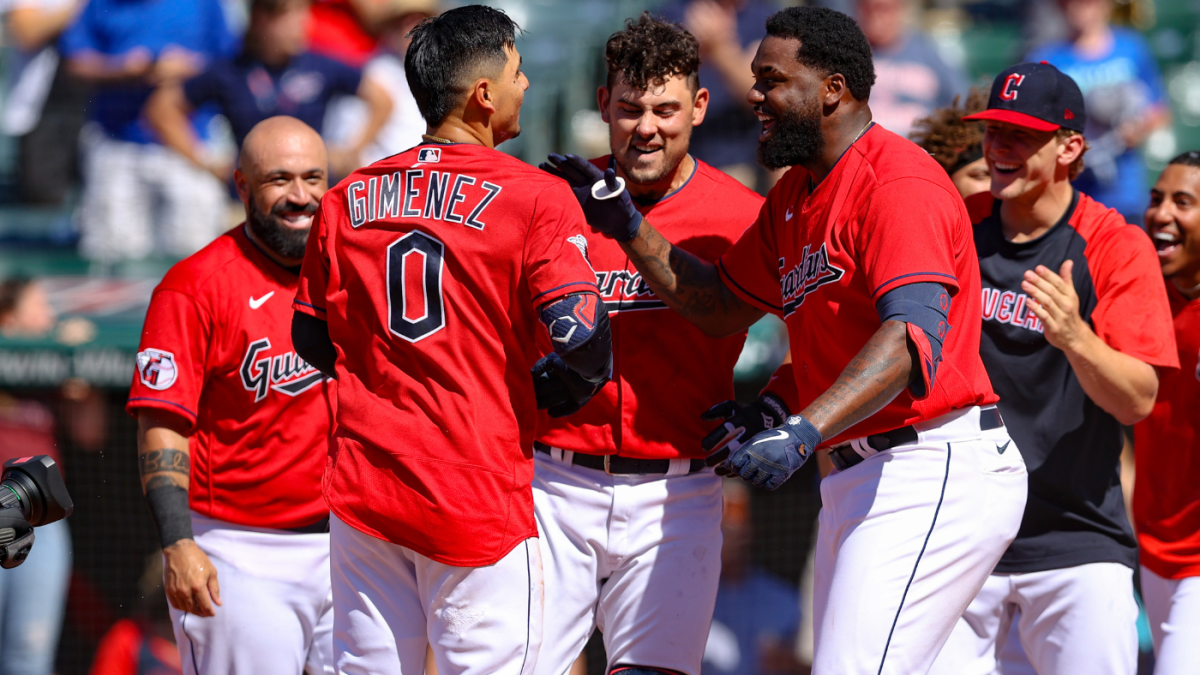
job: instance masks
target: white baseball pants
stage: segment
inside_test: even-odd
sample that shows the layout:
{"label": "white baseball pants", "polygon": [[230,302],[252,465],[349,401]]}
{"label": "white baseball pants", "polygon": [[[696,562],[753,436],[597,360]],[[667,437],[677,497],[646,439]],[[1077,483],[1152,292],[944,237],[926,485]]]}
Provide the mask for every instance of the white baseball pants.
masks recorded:
{"label": "white baseball pants", "polygon": [[814,675],[916,675],[926,673],[960,617],[1019,530],[1026,498],[1027,476],[1024,462],[1004,427],[981,432],[979,422],[980,409],[974,406],[916,426],[919,440],[875,455],[848,469],[831,473],[821,484],[822,505],[815,555],[814,630]]}
{"label": "white baseball pants", "polygon": [[1133,595],[1132,569],[1117,563],[1093,563],[1068,568],[1028,573],[991,575],[956,626],[930,673],[941,675],[1131,675],[1137,672],[1138,641],[1136,623],[1139,610]]}
{"label": "white baseball pants", "polygon": [[1142,565],[1141,570],[1142,594],[1151,629],[1155,652],[1155,675],[1194,675],[1200,672],[1200,577],[1187,577],[1180,579],[1164,579]]}
{"label": "white baseball pants", "polygon": [[184,675],[297,675],[306,669],[309,675],[332,673],[332,646],[333,612],[329,573],[329,534],[297,534],[284,531],[245,527],[212,519],[192,512],[194,539],[217,569],[222,605],[215,607],[214,617],[202,617],[169,608]]}
{"label": "white baseball pants", "polygon": [[609,667],[620,664],[665,668],[692,675],[699,675],[714,608],[720,572],[722,499],[721,479],[710,471],[681,475],[609,475],[605,472],[571,465],[569,451],[563,461],[535,451],[534,499],[545,565],[546,609],[543,644],[536,671],[537,675],[562,675],[568,671],[596,626],[603,632]]}
{"label": "white baseball pants", "polygon": [[426,645],[430,645],[439,675],[531,675],[537,660],[542,631],[542,564],[537,538],[525,540],[494,565],[482,567],[457,567],[439,563],[409,549],[357,531],[333,515],[331,519],[331,564],[334,608],[334,646],[337,675],[422,675],[425,665]]}

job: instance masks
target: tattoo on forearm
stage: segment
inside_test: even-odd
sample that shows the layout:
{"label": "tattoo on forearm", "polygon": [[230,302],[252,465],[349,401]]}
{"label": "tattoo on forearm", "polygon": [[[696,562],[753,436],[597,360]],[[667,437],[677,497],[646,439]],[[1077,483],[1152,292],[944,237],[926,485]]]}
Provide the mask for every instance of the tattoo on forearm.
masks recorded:
{"label": "tattoo on forearm", "polygon": [[843,371],[835,383],[806,409],[802,414],[820,429],[825,438],[830,438],[876,413],[894,399],[910,382],[913,365],[907,343],[907,334],[903,322],[889,322],[876,333]]}
{"label": "tattoo on forearm", "polygon": [[139,471],[142,476],[148,476],[152,474],[167,472],[188,475],[190,470],[190,460],[187,452],[171,448],[165,448],[144,452],[139,455]]}
{"label": "tattoo on forearm", "polygon": [[740,302],[720,281],[715,266],[673,245],[655,230],[649,228],[645,238],[645,250],[637,254],[631,253],[631,260],[658,296],[685,316],[702,317],[738,309]]}
{"label": "tattoo on forearm", "polygon": [[178,479],[174,476],[165,474],[151,477],[147,480],[144,491],[148,496],[149,493],[159,489],[177,487],[183,487]]}

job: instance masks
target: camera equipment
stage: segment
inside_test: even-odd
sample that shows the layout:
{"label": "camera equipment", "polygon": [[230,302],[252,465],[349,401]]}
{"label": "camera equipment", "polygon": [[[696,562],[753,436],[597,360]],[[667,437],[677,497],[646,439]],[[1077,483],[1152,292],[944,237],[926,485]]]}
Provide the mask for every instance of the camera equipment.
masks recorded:
{"label": "camera equipment", "polygon": [[22,564],[34,544],[34,527],[53,523],[73,513],[73,505],[55,461],[46,455],[13,459],[6,462],[0,484],[0,568],[12,568]]}

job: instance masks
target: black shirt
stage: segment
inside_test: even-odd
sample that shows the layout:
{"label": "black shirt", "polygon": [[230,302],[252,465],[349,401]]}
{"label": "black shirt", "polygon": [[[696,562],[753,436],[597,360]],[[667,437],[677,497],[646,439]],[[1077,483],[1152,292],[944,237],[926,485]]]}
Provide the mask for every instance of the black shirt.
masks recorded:
{"label": "black shirt", "polygon": [[[1098,249],[1089,249],[1089,239],[1105,238],[1111,228],[1104,216],[1112,212],[1076,192],[1062,219],[1038,239],[1017,244],[1004,239],[999,218],[1000,201],[995,201],[989,214],[975,226],[975,242],[980,261],[983,291],[983,325],[980,354],[1000,400],[999,406],[1009,432],[1022,453],[1029,472],[1029,493],[1021,529],[994,571],[1001,573],[1032,572],[1098,562],[1117,562],[1133,568],[1137,563],[1136,541],[1126,516],[1119,476],[1119,457],[1122,447],[1121,424],[1086,395],[1065,354],[1046,340],[1036,316],[1026,307],[1027,297],[1020,288],[1024,273],[1040,264],[1057,273],[1065,260],[1074,260],[1073,279],[1083,319],[1096,329],[1094,314],[1099,304],[1095,266],[1107,263],[1094,259]],[[1160,283],[1161,275],[1145,279],[1145,283]]]}

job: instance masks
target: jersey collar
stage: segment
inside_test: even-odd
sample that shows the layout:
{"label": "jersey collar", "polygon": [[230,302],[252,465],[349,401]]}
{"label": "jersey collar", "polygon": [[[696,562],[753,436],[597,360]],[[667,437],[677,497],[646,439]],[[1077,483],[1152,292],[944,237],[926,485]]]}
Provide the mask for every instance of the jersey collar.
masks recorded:
{"label": "jersey collar", "polygon": [[[685,188],[695,176],[698,171],[700,161],[690,154],[686,155],[693,160],[693,169],[683,184],[654,202],[646,203],[641,202],[636,199],[633,199],[635,206],[644,207],[651,207],[662,203],[679,193]],[[608,168],[616,169],[615,158],[610,153],[609,157]]]}
{"label": "jersey collar", "polygon": [[[850,150],[877,125],[872,119],[859,135],[839,156],[825,176],[831,175],[842,159]],[[819,182],[813,181],[811,173],[808,173],[808,180],[809,192],[810,196],[823,181]]]}
{"label": "jersey collar", "polygon": [[1002,200],[994,200],[990,217],[995,220],[996,232],[1003,244],[1015,250],[1025,249],[1038,245],[1042,242],[1048,240],[1051,236],[1067,227],[1070,220],[1077,209],[1081,194],[1073,188],[1072,197],[1067,209],[1056,223],[1039,237],[1025,242],[1015,243],[1009,240],[1004,236],[1000,213]]}

